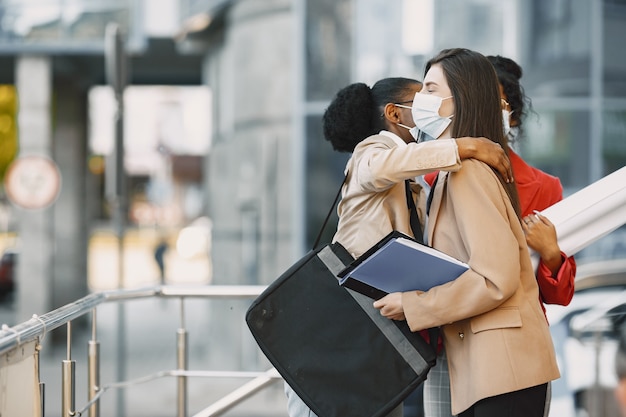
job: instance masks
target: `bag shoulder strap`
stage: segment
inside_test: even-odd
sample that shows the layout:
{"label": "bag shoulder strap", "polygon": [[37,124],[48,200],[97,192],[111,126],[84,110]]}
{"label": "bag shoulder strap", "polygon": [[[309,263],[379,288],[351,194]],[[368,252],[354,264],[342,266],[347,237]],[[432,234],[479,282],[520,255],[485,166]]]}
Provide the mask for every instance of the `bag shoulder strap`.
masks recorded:
{"label": "bag shoulder strap", "polygon": [[[410,212],[410,224],[415,237],[418,242],[423,243],[423,239],[421,226],[413,198],[411,192],[409,184],[409,180],[405,180],[405,186],[407,202],[407,205]],[[317,248],[322,236],[324,230],[340,197],[342,188],[347,179],[348,173],[346,173],[333,202],[332,206],[331,206],[321,227],[313,246],[313,249]]]}
{"label": "bag shoulder strap", "polygon": [[317,248],[322,236],[324,230],[332,214],[332,212],[336,205],[340,197],[342,188],[346,181],[349,173],[346,173],[333,202],[325,219],[318,234],[313,246],[313,249]]}

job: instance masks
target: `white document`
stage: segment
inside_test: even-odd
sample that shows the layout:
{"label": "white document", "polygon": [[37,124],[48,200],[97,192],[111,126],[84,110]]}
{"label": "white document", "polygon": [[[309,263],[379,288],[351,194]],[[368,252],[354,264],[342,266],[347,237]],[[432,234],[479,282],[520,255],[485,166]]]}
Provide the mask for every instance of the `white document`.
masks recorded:
{"label": "white document", "polygon": [[[608,234],[626,223],[626,166],[593,183],[541,212],[546,217],[555,225],[559,246],[566,255],[571,256],[587,246]],[[535,268],[537,267],[539,258],[537,254],[531,250],[531,257]]]}

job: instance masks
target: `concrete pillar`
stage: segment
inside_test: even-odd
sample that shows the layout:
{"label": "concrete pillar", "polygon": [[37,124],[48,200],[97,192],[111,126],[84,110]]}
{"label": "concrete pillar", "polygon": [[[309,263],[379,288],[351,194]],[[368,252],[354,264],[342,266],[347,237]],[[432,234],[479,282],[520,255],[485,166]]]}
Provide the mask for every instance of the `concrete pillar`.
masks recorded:
{"label": "concrete pillar", "polygon": [[83,88],[69,78],[59,80],[55,79],[54,87],[55,95],[55,105],[52,153],[61,173],[63,184],[59,197],[54,206],[53,220],[55,249],[52,266],[53,273],[52,277],[51,300],[52,308],[57,308],[84,296],[87,294],[87,269],[88,221],[86,177],[87,141],[86,123],[87,117],[87,95]]}
{"label": "concrete pillar", "polygon": [[[53,251],[53,234],[52,207],[43,209],[27,210],[16,208],[19,239],[18,249],[17,286],[15,313],[16,323],[30,319],[33,314],[42,314],[50,310],[51,270]],[[19,156],[38,155],[51,157],[51,62],[50,58],[42,56],[21,56],[16,59],[15,77],[19,103],[18,123],[19,147]]]}
{"label": "concrete pillar", "polygon": [[[208,199],[207,211],[213,222],[212,248],[213,284],[269,284],[309,248],[304,241],[307,233],[315,236],[327,212],[341,180],[344,162],[335,165],[331,161],[337,153],[321,138],[321,115],[332,96],[350,81],[352,23],[345,12],[352,9],[352,0],[268,0],[262,1],[248,0],[233,3],[223,25],[215,25],[221,36],[214,34],[204,65],[204,80],[213,90],[213,142],[206,168]],[[242,335],[235,324],[243,312],[230,308],[239,314],[230,319],[224,316],[219,304],[216,308],[211,329],[215,346],[211,346],[211,361],[220,366],[237,360],[247,368],[254,367],[258,350],[245,328]],[[233,345],[218,344],[222,340],[237,340]],[[336,166],[337,174],[329,175],[329,166]],[[337,220],[332,220],[327,232],[331,234]],[[241,352],[235,352],[232,346],[242,345]],[[245,310],[250,302],[243,302],[240,310]],[[322,36],[323,32],[334,33],[331,37]],[[324,59],[330,46],[330,58]]]}
{"label": "concrete pillar", "polygon": [[[213,142],[207,166],[207,183],[209,198],[208,214],[213,220],[212,268],[214,284],[255,284],[268,282],[278,269],[292,261],[293,238],[291,231],[291,168],[293,73],[293,31],[294,27],[293,0],[270,0],[261,2],[250,0],[232,3],[220,44],[213,44],[205,60],[205,80],[213,90]],[[243,361],[250,365],[251,349],[236,353],[232,346],[241,346],[240,340],[245,337],[234,323],[241,317],[249,302],[244,302],[229,311],[237,314],[230,317],[223,317],[223,304],[215,303],[215,317],[221,317],[213,323],[210,331],[215,341],[226,340],[233,341],[233,345],[211,344],[211,363],[237,365]]]}

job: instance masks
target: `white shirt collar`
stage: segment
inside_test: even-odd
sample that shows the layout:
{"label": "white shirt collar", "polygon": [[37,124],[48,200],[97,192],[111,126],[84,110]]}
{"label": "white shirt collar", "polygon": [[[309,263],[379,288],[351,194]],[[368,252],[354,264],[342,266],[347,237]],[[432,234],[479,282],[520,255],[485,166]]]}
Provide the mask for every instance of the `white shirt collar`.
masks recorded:
{"label": "white shirt collar", "polygon": [[408,144],[407,143],[394,133],[386,130],[380,130],[379,134],[390,138],[399,146],[405,146]]}

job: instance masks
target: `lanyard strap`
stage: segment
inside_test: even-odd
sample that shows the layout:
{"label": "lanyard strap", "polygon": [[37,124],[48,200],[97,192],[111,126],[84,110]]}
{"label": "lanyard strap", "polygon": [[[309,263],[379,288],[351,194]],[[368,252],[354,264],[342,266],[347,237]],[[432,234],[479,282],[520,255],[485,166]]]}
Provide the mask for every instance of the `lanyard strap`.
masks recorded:
{"label": "lanyard strap", "polygon": [[438,179],[438,175],[437,175],[434,180],[432,185],[431,186],[429,194],[427,199],[426,212],[428,216],[429,214],[431,205],[434,193],[435,188],[437,184]]}
{"label": "lanyard strap", "polygon": [[417,212],[417,211],[410,187],[409,180],[405,180],[405,190],[406,194],[407,204],[410,214],[410,225],[415,238],[419,243],[423,243],[423,233]]}

